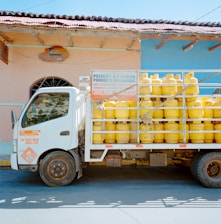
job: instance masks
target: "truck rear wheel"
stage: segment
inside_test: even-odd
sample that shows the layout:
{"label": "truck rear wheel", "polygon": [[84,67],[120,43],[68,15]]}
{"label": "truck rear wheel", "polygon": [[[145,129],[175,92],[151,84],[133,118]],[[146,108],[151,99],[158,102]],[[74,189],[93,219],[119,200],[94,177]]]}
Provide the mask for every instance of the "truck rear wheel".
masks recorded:
{"label": "truck rear wheel", "polygon": [[221,186],[221,153],[219,152],[211,152],[200,156],[197,160],[196,166],[197,166],[195,170],[196,174],[195,174],[197,179],[205,186],[211,188],[220,188]]}
{"label": "truck rear wheel", "polygon": [[74,158],[69,154],[65,152],[61,151],[56,151],[50,153],[44,157],[40,164],[39,172],[42,180],[46,185],[51,186],[62,186],[70,184],[74,179],[76,175],[76,168]]}

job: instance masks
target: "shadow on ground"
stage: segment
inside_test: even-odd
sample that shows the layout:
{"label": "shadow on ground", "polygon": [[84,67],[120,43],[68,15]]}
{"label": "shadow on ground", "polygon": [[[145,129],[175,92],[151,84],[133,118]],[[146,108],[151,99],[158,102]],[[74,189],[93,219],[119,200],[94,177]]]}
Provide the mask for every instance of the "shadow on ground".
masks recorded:
{"label": "shadow on ground", "polygon": [[87,167],[84,171],[84,176],[80,180],[74,181],[71,185],[63,187],[48,187],[43,184],[38,174],[27,171],[0,170],[0,208],[41,208],[72,207],[129,207],[206,207],[221,207],[221,189],[209,189],[204,187],[193,179],[189,171],[173,167],[161,168],[118,168],[96,167]]}

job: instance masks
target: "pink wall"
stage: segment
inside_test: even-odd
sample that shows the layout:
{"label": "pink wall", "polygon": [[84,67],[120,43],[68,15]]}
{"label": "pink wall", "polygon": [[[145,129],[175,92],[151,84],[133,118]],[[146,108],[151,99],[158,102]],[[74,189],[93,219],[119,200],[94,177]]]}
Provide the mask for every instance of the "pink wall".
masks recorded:
{"label": "pink wall", "polygon": [[[1,80],[0,85],[0,102],[26,102],[29,97],[29,89],[32,84],[38,80],[47,76],[53,76],[60,77],[70,82],[75,86],[78,86],[78,77],[81,75],[89,75],[91,70],[106,69],[110,70],[117,69],[122,69],[126,70],[133,69],[140,69],[140,53],[131,51],[121,51],[95,50],[91,51],[87,50],[82,50],[68,49],[69,57],[63,62],[43,62],[37,56],[44,51],[44,48],[11,47],[9,47],[9,64],[7,65],[0,61]],[[0,106],[0,142],[7,142],[12,140],[12,136],[10,114],[12,107],[8,106],[6,107]],[[21,110],[20,107],[16,107],[19,114]]]}

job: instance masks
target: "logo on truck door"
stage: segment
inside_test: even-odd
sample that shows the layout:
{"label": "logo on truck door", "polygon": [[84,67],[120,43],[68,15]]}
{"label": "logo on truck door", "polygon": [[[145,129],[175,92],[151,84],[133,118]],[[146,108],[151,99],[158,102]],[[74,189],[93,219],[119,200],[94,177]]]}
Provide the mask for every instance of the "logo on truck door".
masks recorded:
{"label": "logo on truck door", "polygon": [[25,143],[26,144],[39,144],[39,137],[38,137],[40,133],[40,130],[21,130],[19,133],[20,138],[21,136],[21,141]]}
{"label": "logo on truck door", "polygon": [[32,164],[33,160],[37,157],[37,155],[33,149],[29,147],[27,148],[26,149],[22,154],[21,157],[30,164],[31,162]]}
{"label": "logo on truck door", "polygon": [[40,130],[20,130],[19,135],[22,136],[38,136],[40,134]]}

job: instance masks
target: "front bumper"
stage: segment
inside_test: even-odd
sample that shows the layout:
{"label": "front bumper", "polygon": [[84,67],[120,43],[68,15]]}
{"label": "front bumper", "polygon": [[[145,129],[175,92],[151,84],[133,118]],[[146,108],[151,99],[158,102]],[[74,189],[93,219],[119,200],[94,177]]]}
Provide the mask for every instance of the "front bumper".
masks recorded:
{"label": "front bumper", "polygon": [[11,168],[14,170],[18,170],[17,156],[17,153],[11,153],[11,159],[10,157],[11,163]]}

